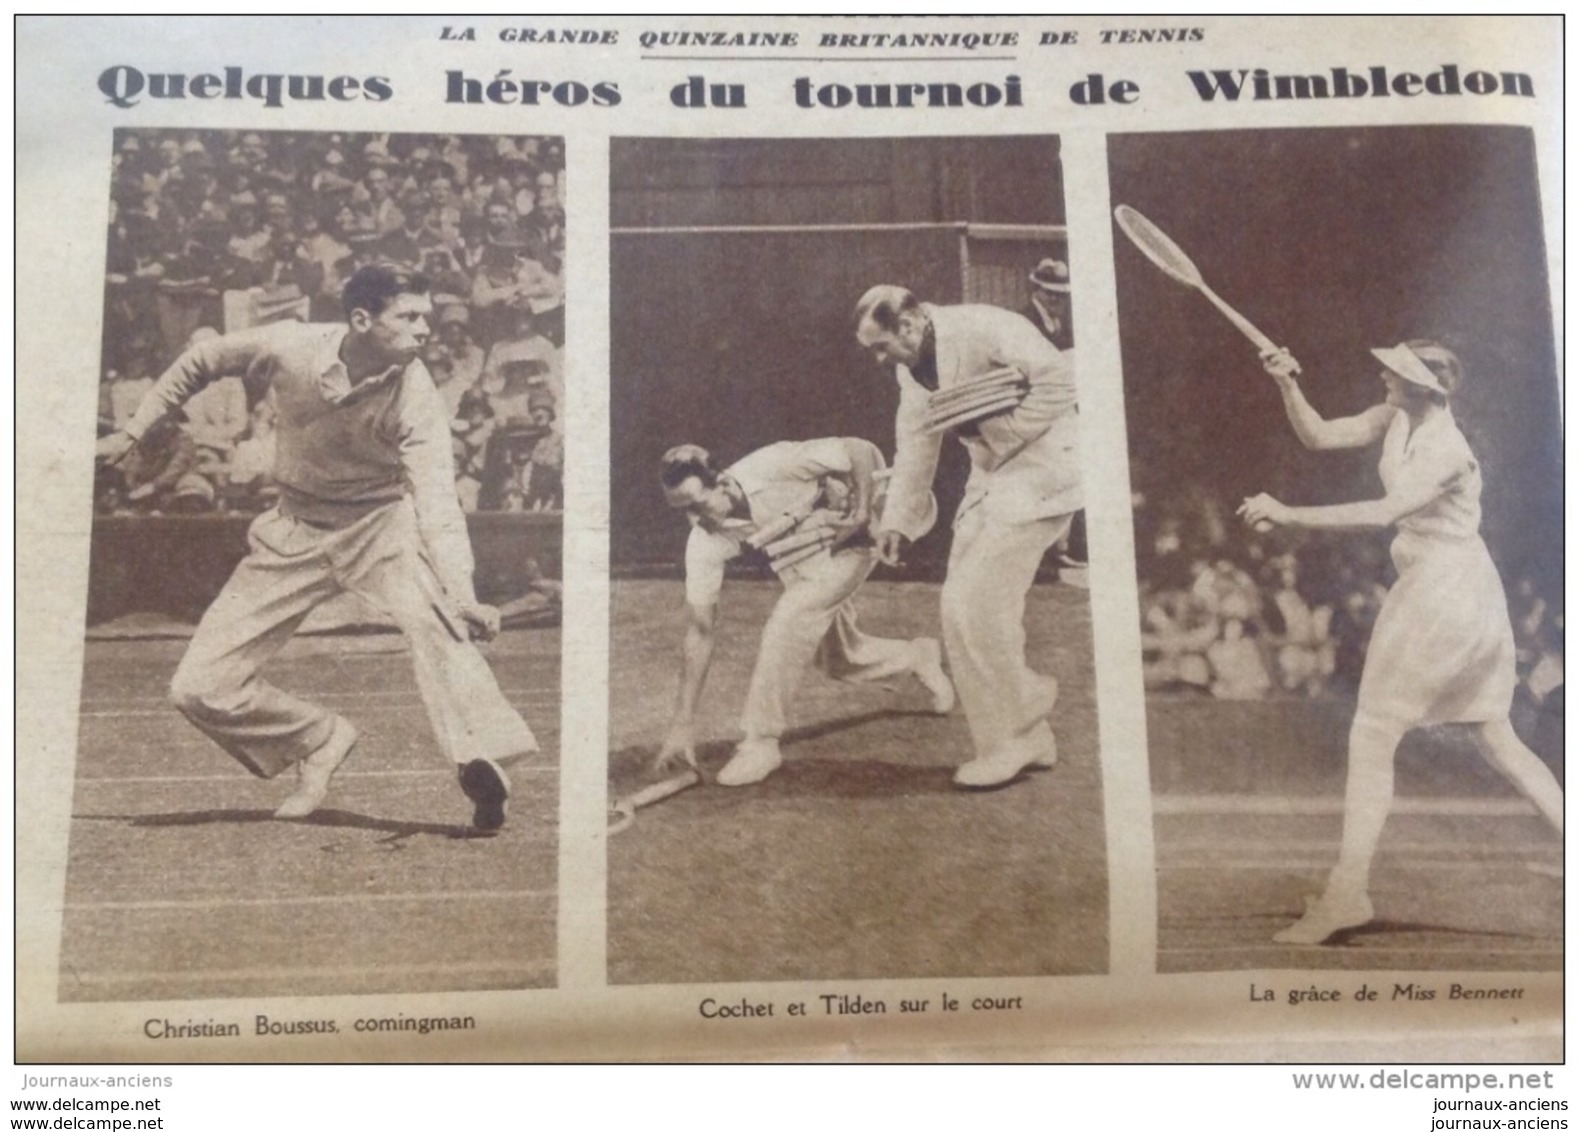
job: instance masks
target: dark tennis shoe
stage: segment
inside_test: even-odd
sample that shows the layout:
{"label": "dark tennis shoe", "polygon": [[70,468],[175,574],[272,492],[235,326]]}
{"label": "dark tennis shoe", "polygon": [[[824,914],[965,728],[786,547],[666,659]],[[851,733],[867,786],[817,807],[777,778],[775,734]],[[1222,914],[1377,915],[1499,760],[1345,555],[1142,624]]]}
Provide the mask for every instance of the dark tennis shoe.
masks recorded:
{"label": "dark tennis shoe", "polygon": [[486,759],[474,759],[460,767],[458,773],[461,789],[474,804],[473,827],[480,832],[493,832],[499,830],[506,822],[506,801],[509,795],[509,781],[505,774],[493,761]]}

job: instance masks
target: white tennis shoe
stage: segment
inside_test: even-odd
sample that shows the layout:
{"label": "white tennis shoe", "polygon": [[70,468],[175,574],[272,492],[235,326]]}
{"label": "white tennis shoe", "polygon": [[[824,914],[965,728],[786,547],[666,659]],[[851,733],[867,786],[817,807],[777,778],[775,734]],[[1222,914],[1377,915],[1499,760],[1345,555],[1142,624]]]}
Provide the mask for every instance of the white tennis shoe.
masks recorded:
{"label": "white tennis shoe", "polygon": [[732,757],[717,773],[715,781],[720,785],[729,787],[750,785],[762,781],[782,765],[782,757],[777,738],[746,739],[738,744]]}
{"label": "white tennis shoe", "polygon": [[307,817],[322,805],[327,796],[332,776],[348,756],[359,738],[359,734],[354,726],[342,718],[336,717],[329,739],[316,750],[297,764],[298,786],[276,810],[274,816],[279,819],[297,819]]}
{"label": "white tennis shoe", "polygon": [[916,678],[926,689],[931,697],[930,711],[938,715],[948,715],[953,709],[956,702],[955,688],[942,668],[942,647],[939,641],[933,638],[917,638],[911,643],[916,655],[912,671]]}
{"label": "white tennis shoe", "polygon": [[958,767],[952,779],[957,786],[975,789],[989,788],[1010,782],[1028,768],[1041,769],[1054,767],[1057,760],[1057,743],[1049,725],[1043,720],[1024,735],[1006,744],[996,752],[972,760]]}

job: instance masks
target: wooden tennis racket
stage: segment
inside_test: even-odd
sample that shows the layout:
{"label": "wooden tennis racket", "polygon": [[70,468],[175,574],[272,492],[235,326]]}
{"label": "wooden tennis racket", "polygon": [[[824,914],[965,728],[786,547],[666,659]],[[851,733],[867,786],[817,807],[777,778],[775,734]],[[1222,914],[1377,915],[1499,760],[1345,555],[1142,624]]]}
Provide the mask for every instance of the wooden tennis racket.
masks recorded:
{"label": "wooden tennis racket", "polygon": [[684,768],[675,774],[616,800],[610,807],[610,823],[608,831],[610,835],[622,832],[634,824],[637,809],[658,803],[698,784],[702,781],[700,773],[692,768]]}
{"label": "wooden tennis racket", "polygon": [[1279,347],[1244,316],[1219,296],[1204,280],[1199,270],[1187,254],[1157,226],[1130,206],[1121,204],[1115,208],[1115,218],[1119,226],[1140,251],[1166,274],[1183,284],[1199,291],[1242,333],[1263,353],[1276,353]]}

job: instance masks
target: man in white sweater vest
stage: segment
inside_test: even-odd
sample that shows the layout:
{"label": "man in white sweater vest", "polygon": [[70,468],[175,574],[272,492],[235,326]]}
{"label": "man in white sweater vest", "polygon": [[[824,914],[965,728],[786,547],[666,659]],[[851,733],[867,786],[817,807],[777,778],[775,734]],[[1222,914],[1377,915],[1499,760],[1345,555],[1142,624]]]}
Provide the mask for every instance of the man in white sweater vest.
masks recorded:
{"label": "man in white sweater vest", "polygon": [[346,324],[279,323],[203,341],[187,351],[158,379],[124,429],[99,440],[99,459],[114,464],[152,427],[207,384],[229,375],[241,376],[253,401],[271,392],[277,413],[275,478],[281,490],[279,506],[258,517],[248,532],[250,551],[203,617],[171,683],[172,698],[182,714],[258,777],[272,777],[296,765],[299,785],[275,813],[279,818],[304,818],[325,801],[331,777],[358,739],[354,725],[337,714],[272,686],[258,674],[316,606],[341,591],[355,592],[390,617],[410,641],[418,686],[441,751],[457,765],[461,787],[474,806],[473,825],[488,833],[503,825],[510,786],[504,766],[538,747],[531,731],[503,695],[474,641],[497,634],[500,615],[474,597],[472,549],[455,491],[447,410],[418,354],[429,335],[430,301],[421,275],[376,264],[357,271],[343,290]]}

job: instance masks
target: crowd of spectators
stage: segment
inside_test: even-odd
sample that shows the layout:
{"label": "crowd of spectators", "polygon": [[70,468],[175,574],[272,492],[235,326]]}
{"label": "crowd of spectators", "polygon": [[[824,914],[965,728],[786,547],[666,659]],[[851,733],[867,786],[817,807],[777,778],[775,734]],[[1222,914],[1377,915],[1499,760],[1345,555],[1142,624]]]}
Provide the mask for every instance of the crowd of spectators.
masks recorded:
{"label": "crowd of spectators", "polygon": [[[1159,497],[1138,492],[1134,499],[1144,678],[1147,690],[1194,692],[1224,699],[1259,699],[1277,695],[1316,697],[1330,690],[1352,694],[1357,688],[1371,631],[1392,578],[1385,534],[1326,539],[1286,531],[1260,535],[1240,523],[1229,505],[1198,483],[1187,483]],[[1520,695],[1538,710],[1561,710],[1563,613],[1539,595],[1531,579],[1520,577],[1510,587],[1510,607],[1519,659]]]}
{"label": "crowd of spectators", "polygon": [[[392,262],[420,270],[431,282],[436,324],[423,357],[452,415],[458,493],[465,509],[555,511],[562,508],[565,189],[562,140],[557,138],[138,129],[117,131],[108,241],[100,429],[124,425],[155,378],[194,340],[282,319],[341,321],[339,292],[348,276],[367,262]],[[258,511],[272,502],[273,412],[267,399],[252,405],[238,377],[211,384],[187,405],[184,416],[145,438],[127,467],[100,477],[96,507],[110,513]]]}

